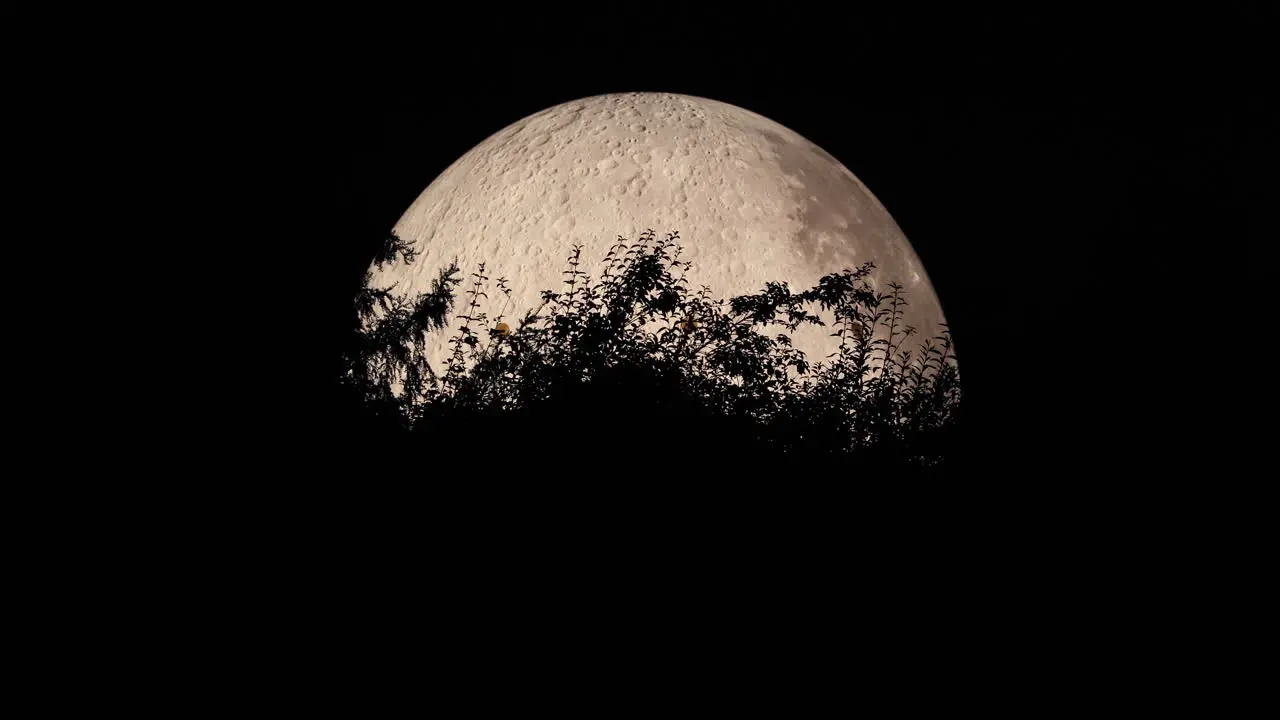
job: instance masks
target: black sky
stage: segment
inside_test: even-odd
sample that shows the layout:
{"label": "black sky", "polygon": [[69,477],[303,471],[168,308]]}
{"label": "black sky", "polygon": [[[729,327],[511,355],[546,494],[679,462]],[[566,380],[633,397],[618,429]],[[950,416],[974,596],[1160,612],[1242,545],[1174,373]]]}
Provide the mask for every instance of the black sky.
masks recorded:
{"label": "black sky", "polygon": [[[1099,412],[1092,388],[1139,367],[1116,362],[1157,342],[1157,329],[1174,310],[1149,280],[1220,262],[1204,253],[1204,240],[1242,215],[1251,182],[1234,171],[1244,159],[1244,119],[1262,105],[1252,66],[1226,63],[1212,48],[1231,46],[1236,20],[1202,27],[1196,43],[1187,23],[1125,23],[1069,15],[982,20],[936,17],[928,24],[843,17],[728,22],[712,13],[670,9],[642,22],[619,11],[583,20],[501,16],[496,31],[477,32],[471,24],[427,17],[332,28],[308,36],[296,58],[281,65],[274,104],[286,108],[288,138],[303,154],[297,183],[317,202],[307,243],[321,260],[312,273],[320,327],[335,331],[374,248],[416,196],[453,160],[496,130],[539,109],[586,95],[633,90],[669,91],[711,97],[763,114],[813,140],[852,170],[888,208],[923,259],[954,331],[977,444],[1024,453],[1048,452],[1113,434],[1123,413]],[[1112,389],[1106,402],[1125,404]]]}

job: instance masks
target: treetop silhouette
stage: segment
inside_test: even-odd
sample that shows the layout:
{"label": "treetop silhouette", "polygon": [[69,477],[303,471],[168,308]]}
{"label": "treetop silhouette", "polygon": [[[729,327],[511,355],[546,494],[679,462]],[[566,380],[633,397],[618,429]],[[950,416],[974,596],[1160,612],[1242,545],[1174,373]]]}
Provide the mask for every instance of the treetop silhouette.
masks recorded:
{"label": "treetop silhouette", "polygon": [[[430,291],[409,299],[369,285],[369,273],[355,299],[351,337],[343,359],[343,383],[360,401],[369,417],[391,432],[407,432],[426,441],[455,440],[466,429],[504,425],[515,434],[605,438],[629,432],[688,433],[765,452],[843,452],[909,466],[934,467],[945,460],[946,437],[957,421],[960,397],[958,373],[949,330],[910,349],[903,344],[916,331],[902,322],[907,300],[901,284],[888,283],[889,292],[875,292],[868,282],[873,263],[823,276],[815,287],[796,293],[783,282],[767,282],[761,292],[717,301],[708,287],[690,290],[677,232],[658,239],[650,229],[633,242],[619,236],[605,257],[598,281],[581,269],[581,245],[568,255],[562,288],[543,290],[541,306],[512,323],[485,315],[490,279],[482,262],[469,276],[445,368],[436,369],[427,361],[430,332],[448,327],[461,280],[456,262],[439,272]],[[814,363],[791,344],[790,334],[805,324],[829,327],[839,344],[831,354]],[[393,234],[376,255],[375,264],[414,259],[412,249]],[[495,279],[497,292],[509,295],[505,277]]]}

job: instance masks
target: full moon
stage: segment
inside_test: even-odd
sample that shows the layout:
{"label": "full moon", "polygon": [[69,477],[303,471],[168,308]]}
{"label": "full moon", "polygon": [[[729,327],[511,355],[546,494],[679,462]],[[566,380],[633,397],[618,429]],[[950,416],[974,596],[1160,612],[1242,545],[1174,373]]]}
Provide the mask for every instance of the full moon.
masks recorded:
{"label": "full moon", "polygon": [[[713,299],[760,292],[768,281],[786,282],[795,293],[812,287],[824,275],[874,261],[871,285],[885,293],[891,280],[903,284],[909,304],[903,322],[916,328],[918,340],[936,336],[944,319],[939,301],[918,256],[887,210],[847,168],[809,140],[761,115],[712,99],[664,93],[626,93],[591,97],[551,107],[507,126],[461,156],[422,191],[393,229],[418,252],[416,260],[373,267],[370,285],[410,296],[428,291],[438,272],[457,259],[464,290],[481,261],[490,279],[487,315],[494,322],[500,313],[511,323],[540,306],[542,290],[563,290],[563,271],[574,244],[582,245],[581,268],[598,281],[603,257],[619,235],[634,243],[639,233],[652,228],[659,237],[678,230],[691,290],[708,285]],[[793,344],[813,362],[823,361],[839,344],[830,327],[803,326],[792,335]],[[456,322],[428,337],[432,368],[442,370]],[[503,298],[493,283],[506,277],[511,297]]]}

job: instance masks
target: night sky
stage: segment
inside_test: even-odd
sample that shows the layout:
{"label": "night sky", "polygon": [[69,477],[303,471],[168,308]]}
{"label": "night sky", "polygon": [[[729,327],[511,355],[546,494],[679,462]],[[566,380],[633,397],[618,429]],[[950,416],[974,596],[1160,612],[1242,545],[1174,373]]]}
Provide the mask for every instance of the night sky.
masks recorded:
{"label": "night sky", "polygon": [[[943,18],[926,27],[904,22],[814,18],[734,23],[674,12],[643,24],[608,18],[564,24],[536,18],[506,18],[498,34],[469,32],[465,26],[407,20],[331,29],[305,43],[322,51],[286,64],[280,101],[304,122],[291,131],[306,157],[301,183],[321,191],[307,242],[319,263],[311,274],[320,332],[336,332],[374,249],[414,198],[453,160],[490,134],[533,112],[571,99],[608,92],[665,91],[710,97],[762,114],[800,133],[834,155],[870,188],[902,227],[931,276],[955,337],[975,462],[1010,461],[1116,440],[1125,418],[1117,391],[1145,372],[1124,358],[1149,348],[1170,318],[1165,296],[1151,291],[1151,281],[1195,263],[1217,263],[1201,255],[1203,240],[1242,214],[1249,183],[1231,170],[1242,159],[1244,117],[1260,108],[1260,91],[1246,71],[1229,75],[1180,41],[1179,30],[1146,22],[1136,45],[1133,25],[1100,26],[1083,18],[1045,17],[956,25]],[[1097,388],[1105,386],[1108,406],[1099,409]]]}
{"label": "night sky", "polygon": [[[1259,388],[1274,384],[1268,323],[1230,313],[1268,308],[1262,233],[1276,120],[1262,53],[1275,47],[1273,8],[1228,17],[1209,5],[1144,4],[1134,19],[1069,3],[1060,12],[979,17],[969,4],[911,4],[893,21],[843,3],[731,3],[717,9],[686,3],[413,3],[374,17],[361,4],[255,7],[53,8],[46,22],[3,14],[6,116],[10,184],[53,200],[47,210],[13,192],[5,209],[43,224],[4,238],[41,254],[8,267],[36,279],[8,345],[22,370],[13,417],[43,493],[13,509],[37,514],[20,550],[42,568],[28,586],[90,649],[140,646],[169,661],[175,685],[201,703],[239,688],[363,716],[413,690],[412,703],[490,700],[531,668],[577,669],[572,656],[634,658],[646,670],[682,669],[683,651],[726,647],[773,670],[799,658],[808,690],[831,685],[855,653],[897,680],[856,706],[938,700],[953,708],[1113,707],[1131,686],[1137,702],[1182,697],[1189,653],[1220,632],[1211,600],[1237,597],[1228,578],[1264,529],[1214,486],[1267,476],[1231,472],[1222,437],[1270,450],[1274,411]],[[698,437],[577,447],[496,436],[479,448],[425,447],[362,435],[339,391],[340,353],[363,272],[403,211],[452,161],[497,130],[536,111],[584,96],[633,90],[700,95],[755,111],[805,136],[846,165],[886,206],[924,263],[954,334],[964,396],[954,483],[861,475],[846,458],[732,464],[734,447],[699,447]],[[1196,397],[1224,389],[1240,408],[1197,413]],[[605,697],[632,698],[595,661]],[[567,683],[529,684],[536,702]],[[46,393],[39,415],[27,413],[25,396]],[[10,161],[26,152],[39,174]],[[46,332],[26,332],[32,310]],[[86,286],[66,266],[100,280]]]}

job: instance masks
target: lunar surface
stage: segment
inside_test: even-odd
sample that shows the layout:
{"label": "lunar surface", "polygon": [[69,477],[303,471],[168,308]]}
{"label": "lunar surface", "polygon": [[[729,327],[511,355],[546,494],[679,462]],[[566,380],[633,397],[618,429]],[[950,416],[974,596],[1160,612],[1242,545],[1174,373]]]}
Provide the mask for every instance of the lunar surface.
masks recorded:
{"label": "lunar surface", "polygon": [[[767,281],[786,282],[795,293],[813,286],[824,275],[874,261],[873,287],[887,293],[890,280],[904,285],[909,303],[904,322],[917,328],[917,339],[938,335],[944,314],[924,268],[901,230],[874,195],[840,162],[798,134],[758,114],[714,100],[673,94],[633,93],[596,96],[551,107],[501,129],[458,159],[431,183],[401,217],[393,230],[419,252],[416,260],[374,267],[371,285],[411,296],[428,290],[439,271],[457,258],[464,291],[479,263],[485,261],[491,301],[483,310],[493,322],[501,312],[511,323],[539,306],[543,289],[564,290],[562,270],[574,244],[582,244],[582,269],[598,280],[603,257],[619,235],[633,241],[646,229],[653,229],[659,238],[678,230],[684,250],[681,258],[694,264],[687,274],[692,291],[706,284],[716,299],[761,291]],[[793,334],[793,344],[815,363],[838,348],[829,327],[804,326]],[[452,327],[430,336],[432,367],[442,371]],[[494,282],[506,276],[512,295],[504,301]]]}

